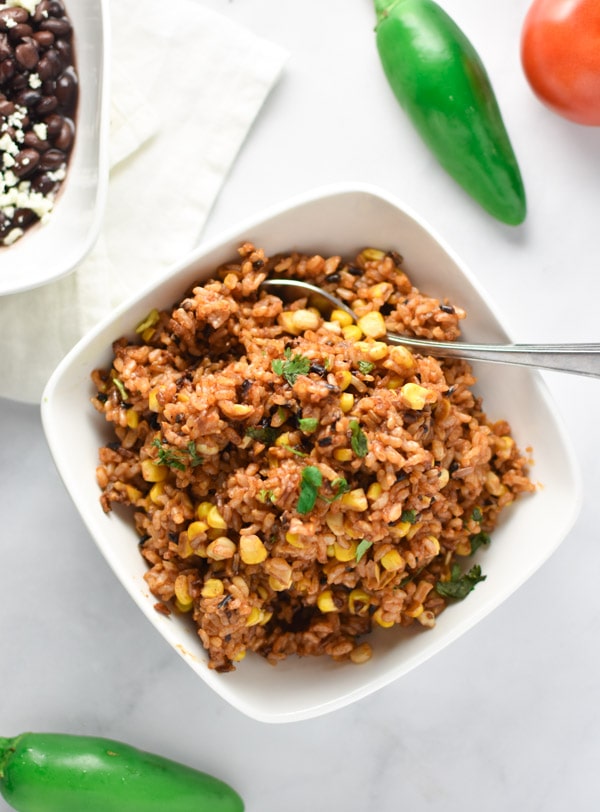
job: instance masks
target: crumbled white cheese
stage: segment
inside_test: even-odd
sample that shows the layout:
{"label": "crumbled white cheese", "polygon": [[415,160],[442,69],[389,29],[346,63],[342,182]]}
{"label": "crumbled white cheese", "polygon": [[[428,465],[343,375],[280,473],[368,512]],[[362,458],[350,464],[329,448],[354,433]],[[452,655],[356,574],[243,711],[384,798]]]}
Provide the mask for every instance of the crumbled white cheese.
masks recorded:
{"label": "crumbled white cheese", "polygon": [[17,21],[11,18],[7,18],[9,19],[6,19],[4,24],[7,29],[11,29],[16,27],[17,25]]}
{"label": "crumbled white cheese", "polygon": [[14,156],[19,152],[19,146],[15,143],[6,131],[0,138],[0,151],[9,155]]}
{"label": "crumbled white cheese", "polygon": [[47,139],[48,129],[46,124],[42,122],[34,124],[32,128],[35,134],[39,139],[43,141]]}
{"label": "crumbled white cheese", "polygon": [[46,173],[49,179],[55,182],[59,182],[63,181],[66,177],[66,164],[62,164],[57,170],[53,171],[49,171]]}
{"label": "crumbled white cheese", "polygon": [[20,7],[25,9],[32,15],[34,14],[38,4],[39,4],[40,0],[5,0],[5,2],[0,4],[0,10],[8,8]]}
{"label": "crumbled white cheese", "polygon": [[14,228],[3,238],[3,243],[5,246],[9,246],[16,242],[19,238],[23,236],[24,232],[21,228]]}
{"label": "crumbled white cheese", "polygon": [[40,76],[36,73],[31,73],[28,80],[28,83],[31,88],[34,89],[41,87],[42,83]]}
{"label": "crumbled white cheese", "polygon": [[5,151],[2,157],[2,161],[4,168],[12,168],[15,164],[15,160],[13,156],[7,151]]}

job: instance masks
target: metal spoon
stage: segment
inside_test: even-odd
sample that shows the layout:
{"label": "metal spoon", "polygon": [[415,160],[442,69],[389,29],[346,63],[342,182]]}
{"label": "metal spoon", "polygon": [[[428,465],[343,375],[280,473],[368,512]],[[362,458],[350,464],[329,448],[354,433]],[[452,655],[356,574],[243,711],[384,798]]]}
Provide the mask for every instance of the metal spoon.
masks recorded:
{"label": "metal spoon", "polygon": [[[594,343],[572,344],[471,344],[460,342],[441,342],[410,337],[388,333],[383,338],[387,343],[403,345],[421,350],[433,356],[448,357],[458,357],[471,360],[539,368],[582,375],[592,377],[600,377],[600,344]],[[305,281],[286,278],[266,278],[261,285],[262,289],[288,302],[301,298],[308,298],[312,304],[324,313],[336,309],[340,309],[351,315],[354,320],[358,318],[345,303],[326,291]]]}

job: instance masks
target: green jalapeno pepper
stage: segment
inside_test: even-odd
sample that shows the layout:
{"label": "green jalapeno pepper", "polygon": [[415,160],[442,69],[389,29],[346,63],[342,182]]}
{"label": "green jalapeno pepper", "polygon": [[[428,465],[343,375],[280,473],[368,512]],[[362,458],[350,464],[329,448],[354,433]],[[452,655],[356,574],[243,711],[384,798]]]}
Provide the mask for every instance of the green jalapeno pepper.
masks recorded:
{"label": "green jalapeno pepper", "polygon": [[136,812],[243,812],[243,801],[233,789],[218,779],[175,762],[116,741],[107,739],[63,734],[27,733],[13,738],[0,738],[0,793],[17,812]]}
{"label": "green jalapeno pepper", "polygon": [[428,146],[448,173],[493,216],[507,224],[518,225],[525,219],[526,211],[525,193],[520,170],[489,79],[481,60],[468,38],[441,7],[431,0],[374,0],[377,17],[376,34],[377,47],[384,71],[397,99]]}

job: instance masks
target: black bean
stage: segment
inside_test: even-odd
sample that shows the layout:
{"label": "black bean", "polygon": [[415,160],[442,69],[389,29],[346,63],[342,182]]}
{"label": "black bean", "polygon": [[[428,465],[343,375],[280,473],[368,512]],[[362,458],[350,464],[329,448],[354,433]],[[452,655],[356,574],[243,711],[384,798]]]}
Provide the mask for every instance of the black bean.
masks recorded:
{"label": "black bean", "polygon": [[15,111],[15,106],[14,102],[5,99],[5,100],[0,101],[0,116],[10,117]]}
{"label": "black bean", "polygon": [[58,185],[56,181],[52,179],[45,173],[35,175],[32,181],[32,188],[36,191],[44,195],[50,194]]}
{"label": "black bean", "polygon": [[40,154],[34,149],[27,148],[20,151],[15,157],[15,162],[13,167],[13,171],[16,176],[20,178],[26,178],[34,172],[40,162]]}
{"label": "black bean", "polygon": [[11,58],[7,58],[0,62],[0,84],[3,84],[7,82],[14,76],[15,70],[15,63]]}
{"label": "black bean", "polygon": [[39,117],[42,118],[54,112],[58,106],[58,99],[53,95],[44,95],[36,107],[36,112]]}
{"label": "black bean", "polygon": [[9,30],[9,37],[12,42],[16,43],[26,38],[31,38],[34,32],[32,27],[26,23],[22,23],[17,25]]}
{"label": "black bean", "polygon": [[68,68],[58,77],[56,88],[56,96],[59,102],[63,107],[68,108],[75,99],[77,90],[77,78],[73,68]]}
{"label": "black bean", "polygon": [[42,98],[41,93],[37,90],[26,87],[18,93],[15,98],[17,105],[25,107],[29,109],[37,107]]}
{"label": "black bean", "polygon": [[37,66],[37,73],[42,81],[57,77],[62,68],[60,56],[56,50],[52,48],[46,51],[46,52],[40,59]]}
{"label": "black bean", "polygon": [[37,66],[39,59],[39,55],[33,40],[29,39],[19,44],[15,49],[15,56],[18,63],[28,70],[32,70]]}
{"label": "black bean", "polygon": [[13,52],[7,34],[3,33],[0,33],[0,62],[7,58],[11,57]]}
{"label": "black bean", "polygon": [[54,113],[44,119],[47,126],[47,134],[49,139],[52,140],[56,138],[60,134],[62,127],[63,121],[63,117],[58,114]]}
{"label": "black bean", "polygon": [[40,48],[48,48],[52,46],[55,42],[55,38],[54,34],[50,31],[38,31],[33,33],[33,38],[37,43]]}
{"label": "black bean", "polygon": [[41,157],[39,163],[41,169],[52,171],[61,167],[66,161],[66,156],[64,152],[58,149],[48,149]]}
{"label": "black bean", "polygon": [[42,140],[33,130],[29,130],[29,131],[25,133],[23,142],[25,147],[32,148],[39,152],[43,152],[48,149],[50,145],[47,140]]}
{"label": "black bean", "polygon": [[59,134],[55,141],[55,147],[64,152],[67,152],[70,148],[73,142],[75,133],[75,125],[71,119],[65,118]]}
{"label": "black bean", "polygon": [[48,18],[41,23],[39,27],[43,30],[50,31],[56,36],[64,36],[71,32],[71,24],[69,20],[65,18]]}

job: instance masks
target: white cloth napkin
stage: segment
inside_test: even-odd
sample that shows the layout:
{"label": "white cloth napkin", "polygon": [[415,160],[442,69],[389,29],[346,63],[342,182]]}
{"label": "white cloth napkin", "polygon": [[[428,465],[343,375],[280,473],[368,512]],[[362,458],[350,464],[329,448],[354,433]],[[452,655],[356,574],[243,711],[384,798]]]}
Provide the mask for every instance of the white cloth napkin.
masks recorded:
{"label": "white cloth napkin", "polygon": [[218,192],[262,104],[281,72],[287,52],[202,6],[198,0],[170,0],[168,6],[161,0],[111,0],[112,56],[110,147],[111,171],[105,217],[98,242],[74,273],[56,282],[28,292],[0,298],[0,396],[27,402],[38,402],[51,371],[78,339],[122,300],[161,273],[196,244]]}

